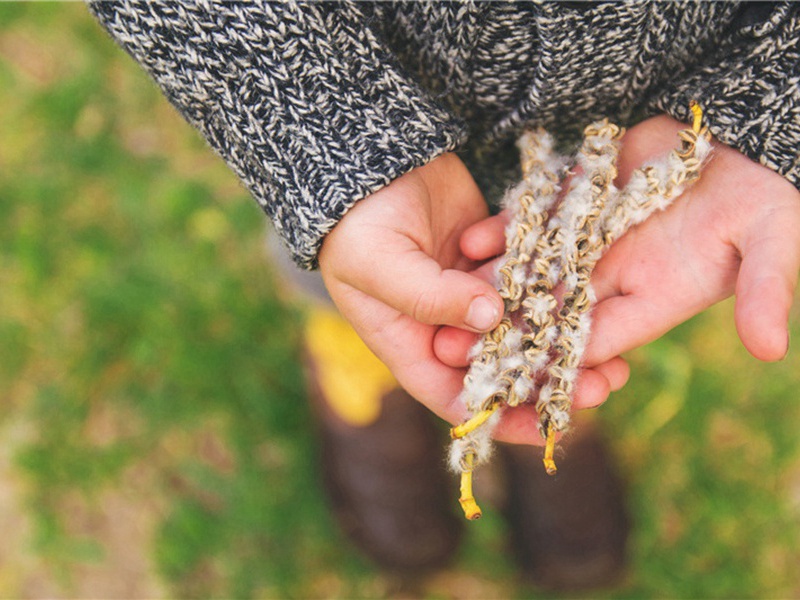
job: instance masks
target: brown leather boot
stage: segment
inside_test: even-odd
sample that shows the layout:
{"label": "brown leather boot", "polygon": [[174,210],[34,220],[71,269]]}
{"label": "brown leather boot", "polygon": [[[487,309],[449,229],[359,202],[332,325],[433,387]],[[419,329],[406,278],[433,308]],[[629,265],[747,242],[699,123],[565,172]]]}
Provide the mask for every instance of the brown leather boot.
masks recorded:
{"label": "brown leather boot", "polygon": [[334,512],[343,531],[368,556],[383,568],[398,571],[426,571],[441,567],[451,559],[461,537],[462,523],[453,513],[442,454],[441,432],[434,425],[427,410],[399,388],[384,396],[381,417],[369,426],[356,428],[339,422],[331,415],[324,416],[321,423],[321,461],[323,480]]}
{"label": "brown leather boot", "polygon": [[427,410],[403,390],[368,351],[348,328],[333,315],[318,312],[309,315],[306,337],[309,391],[317,417],[320,443],[320,463],[324,486],[333,511],[343,531],[366,555],[383,568],[408,575],[438,568],[450,560],[460,541],[463,525],[454,513],[443,452],[446,433],[438,428]]}
{"label": "brown leather boot", "polygon": [[596,426],[589,421],[577,425],[574,435],[562,443],[558,464],[558,473],[554,476],[547,475],[542,465],[540,448],[503,446],[501,453],[506,464],[509,487],[506,512],[510,525],[512,547],[523,574],[533,585],[553,591],[573,591],[606,588],[618,582],[624,572],[627,540],[630,528],[622,484],[611,463],[611,457]]}

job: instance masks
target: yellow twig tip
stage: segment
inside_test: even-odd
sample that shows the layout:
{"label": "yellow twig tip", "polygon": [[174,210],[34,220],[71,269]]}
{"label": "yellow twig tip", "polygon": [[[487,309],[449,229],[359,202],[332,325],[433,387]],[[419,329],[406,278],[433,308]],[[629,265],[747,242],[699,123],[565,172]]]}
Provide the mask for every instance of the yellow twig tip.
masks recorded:
{"label": "yellow twig tip", "polygon": [[478,413],[467,421],[450,429],[450,435],[452,439],[458,439],[462,438],[482,425],[496,412],[500,405],[499,402],[496,402],[488,408]]}
{"label": "yellow twig tip", "polygon": [[695,100],[691,100],[689,106],[690,110],[693,115],[693,129],[695,133],[700,133],[702,124],[703,111],[699,104]]}
{"label": "yellow twig tip", "polygon": [[480,508],[476,502],[474,498],[461,498],[459,501],[462,507],[465,517],[469,520],[476,520],[482,517],[482,512]]}
{"label": "yellow twig tip", "polygon": [[474,455],[470,453],[465,456],[466,468],[461,474],[461,484],[460,488],[461,494],[459,500],[466,518],[470,520],[476,520],[480,518],[482,514],[481,510],[476,501],[473,494],[472,483],[472,469],[474,462]]}
{"label": "yellow twig tip", "polygon": [[543,460],[544,467],[548,475],[553,475],[557,473],[557,468],[554,459],[555,441],[556,433],[551,421],[547,426],[547,430],[545,450],[545,454]]}

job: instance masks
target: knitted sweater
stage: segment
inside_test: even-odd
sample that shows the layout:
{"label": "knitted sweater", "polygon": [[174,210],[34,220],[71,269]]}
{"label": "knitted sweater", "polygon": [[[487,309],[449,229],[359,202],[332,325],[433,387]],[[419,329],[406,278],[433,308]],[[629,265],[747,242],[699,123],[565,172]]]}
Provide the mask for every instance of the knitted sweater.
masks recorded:
{"label": "knitted sweater", "polygon": [[229,164],[270,217],[299,265],[313,269],[321,241],[354,203],[412,169],[447,151],[458,151],[489,198],[516,176],[513,141],[525,127],[544,126],[559,136],[571,136],[582,126],[605,115],[625,126],[662,111],[686,121],[689,99],[700,100],[713,136],[800,185],[800,5],[789,3],[535,3],[323,2],[169,3],[127,0],[122,2],[91,2],[90,9],[116,41],[144,67],[175,106]]}

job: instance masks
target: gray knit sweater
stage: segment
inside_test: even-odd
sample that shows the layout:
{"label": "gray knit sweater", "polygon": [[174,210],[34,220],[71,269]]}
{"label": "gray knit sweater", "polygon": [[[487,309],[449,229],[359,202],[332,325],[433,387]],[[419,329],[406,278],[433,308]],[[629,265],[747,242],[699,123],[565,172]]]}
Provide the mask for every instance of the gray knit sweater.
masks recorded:
{"label": "gray knit sweater", "polygon": [[689,99],[700,100],[714,136],[800,185],[800,5],[789,3],[560,3],[273,3],[145,2],[92,2],[89,7],[109,33],[148,71],[169,99],[235,171],[270,217],[299,265],[313,268],[321,241],[355,202],[445,151],[458,151],[490,199],[515,175],[513,141],[524,127],[542,125],[566,139],[587,123],[605,115],[627,126],[661,111],[685,121]]}

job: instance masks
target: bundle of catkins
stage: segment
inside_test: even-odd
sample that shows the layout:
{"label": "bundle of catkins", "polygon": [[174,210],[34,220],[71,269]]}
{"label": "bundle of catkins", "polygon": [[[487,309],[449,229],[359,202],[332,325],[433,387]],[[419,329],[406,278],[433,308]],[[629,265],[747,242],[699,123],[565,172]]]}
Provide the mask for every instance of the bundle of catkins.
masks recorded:
{"label": "bundle of catkins", "polygon": [[500,260],[497,285],[505,304],[505,314],[498,327],[483,336],[472,350],[472,360],[461,397],[472,417],[451,430],[450,468],[461,474],[461,505],[468,520],[482,516],[472,492],[472,470],[489,458],[492,448],[492,433],[504,408],[535,401],[539,431],[545,441],[544,466],[549,474],[557,472],[553,458],[556,435],[567,430],[575,385],[590,330],[590,309],[595,299],[589,282],[592,271],[605,250],[629,229],[666,207],[699,177],[700,170],[711,149],[709,132],[702,125],[702,112],[694,101],[690,107],[694,116],[693,126],[678,133],[682,147],[634,171],[624,189],[615,188],[616,166],[623,130],[605,119],[584,129],[584,138],[571,170],[571,161],[554,153],[554,139],[543,130],[525,133],[519,140],[523,175],[522,181],[507,192],[503,203],[511,218],[506,229],[506,253]]}

